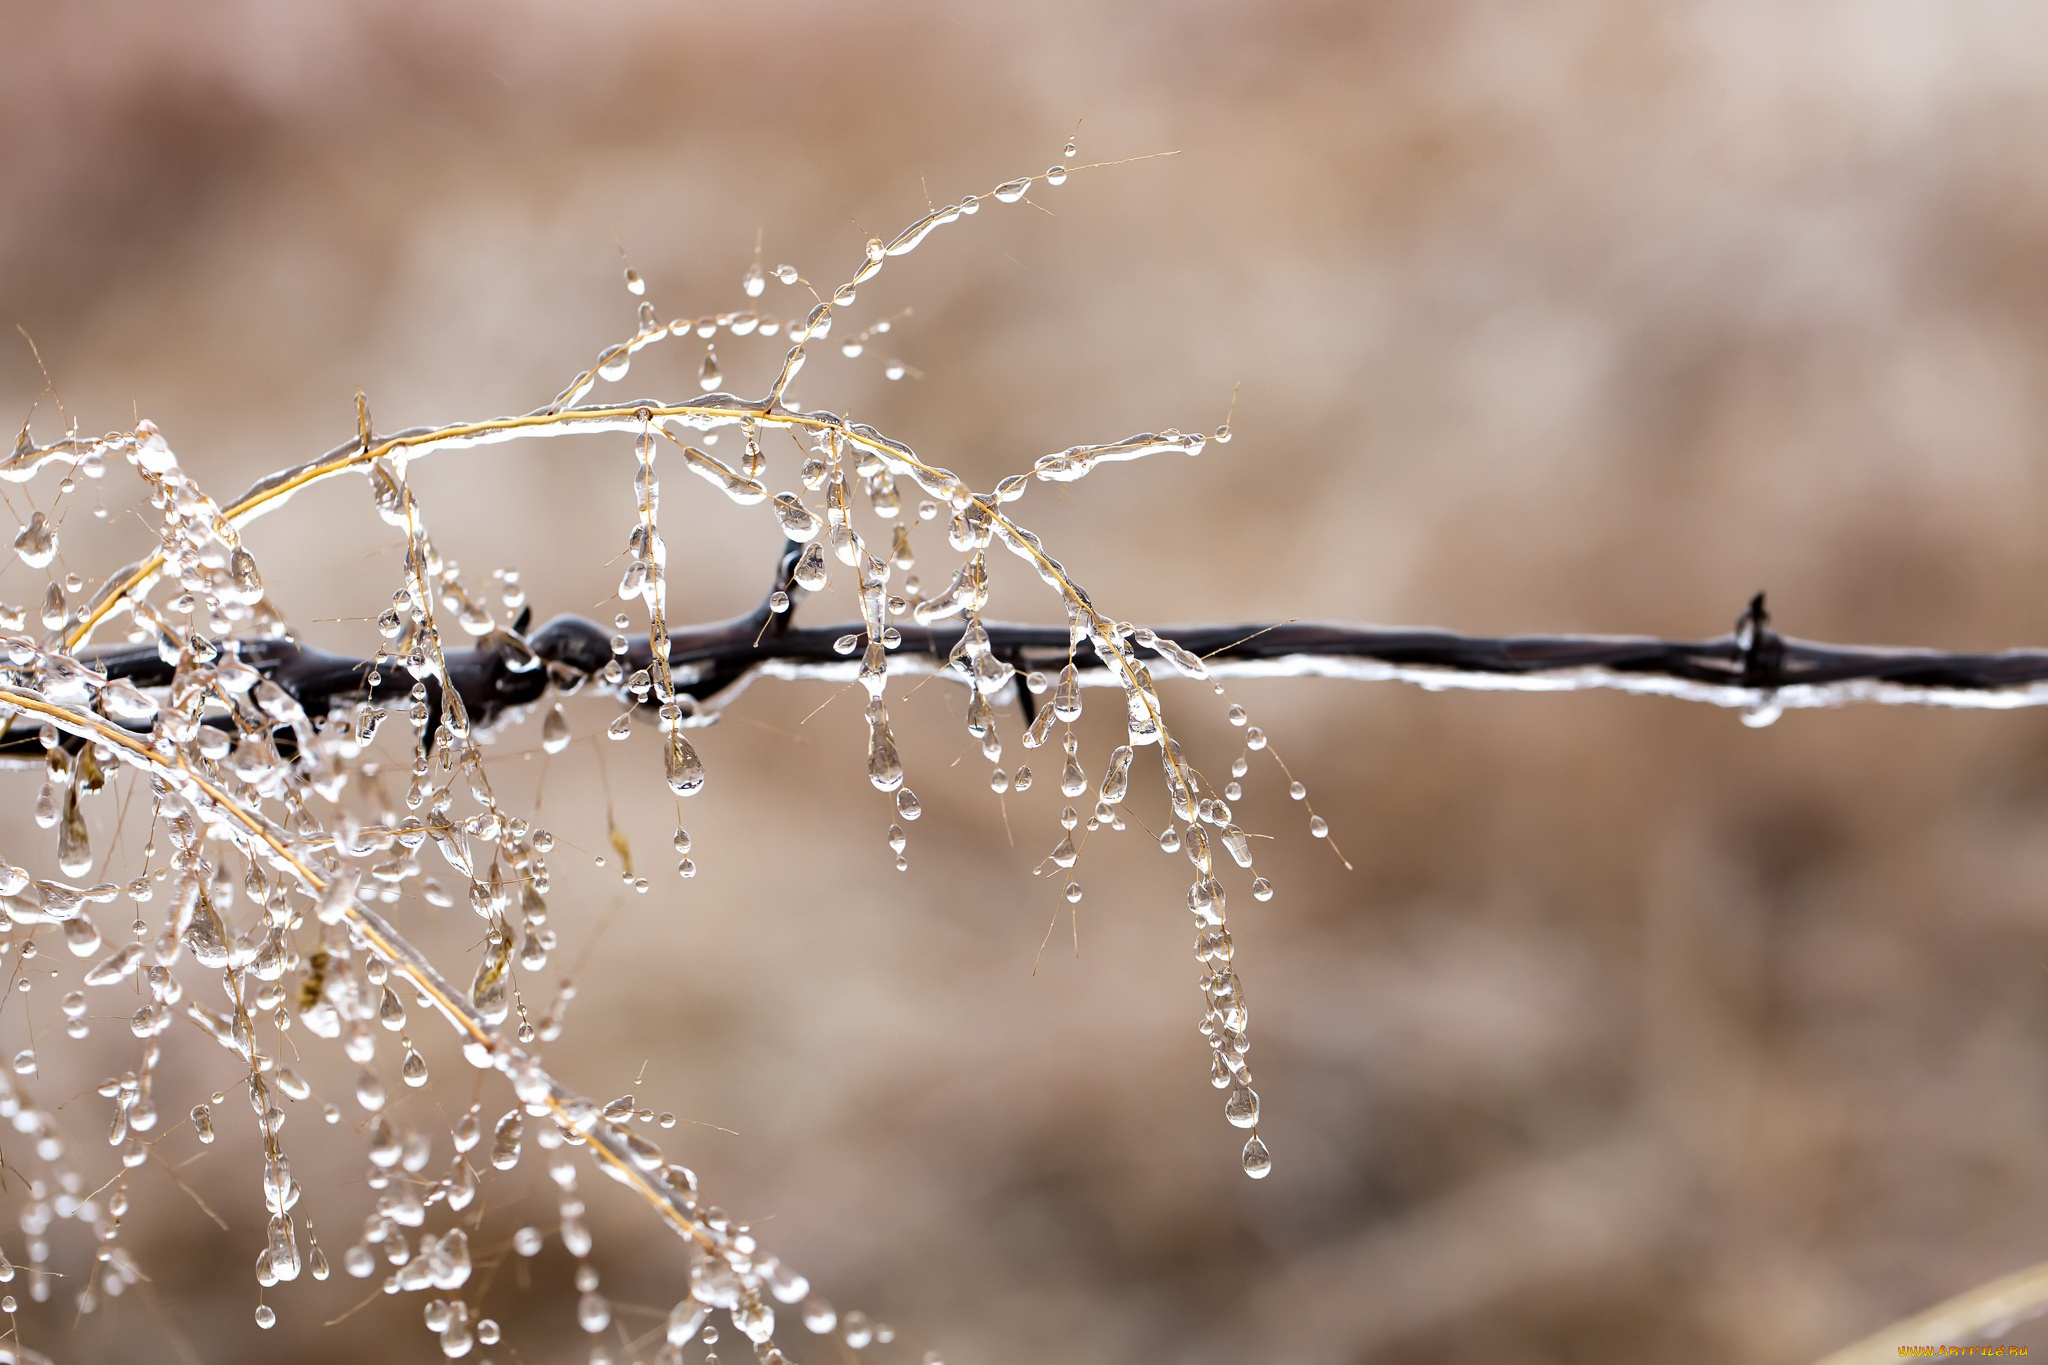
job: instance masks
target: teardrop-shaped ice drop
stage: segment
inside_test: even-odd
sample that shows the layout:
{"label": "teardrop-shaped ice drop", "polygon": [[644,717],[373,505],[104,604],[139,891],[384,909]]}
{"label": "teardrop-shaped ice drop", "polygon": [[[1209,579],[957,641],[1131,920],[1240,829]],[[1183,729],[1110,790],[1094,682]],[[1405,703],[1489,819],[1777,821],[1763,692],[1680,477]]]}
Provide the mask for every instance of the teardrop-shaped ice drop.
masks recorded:
{"label": "teardrop-shaped ice drop", "polygon": [[896,804],[899,815],[905,821],[915,822],[922,814],[921,804],[913,790],[903,787],[896,794]]}
{"label": "teardrop-shaped ice drop", "polygon": [[765,272],[761,263],[758,259],[751,263],[742,278],[742,290],[748,298],[758,298],[764,293],[766,284]]}
{"label": "teardrop-shaped ice drop", "polygon": [[722,381],[722,375],[714,349],[707,346],[704,358],[701,364],[698,379],[700,389],[705,392],[715,391]]}
{"label": "teardrop-shaped ice drop", "polygon": [[1029,189],[1031,181],[1029,177],[1024,177],[1008,181],[996,187],[992,193],[995,199],[1003,203],[1014,203],[1022,199]]}
{"label": "teardrop-shaped ice drop", "polygon": [[1243,1128],[1253,1127],[1257,1122],[1259,1114],[1259,1099],[1257,1093],[1248,1085],[1241,1082],[1232,1089],[1226,1101],[1225,1116],[1232,1125]]}
{"label": "teardrop-shaped ice drop", "polygon": [[776,515],[787,538],[792,541],[807,543],[815,539],[823,524],[820,518],[806,507],[796,495],[789,493],[776,495],[774,502]]}
{"label": "teardrop-shaped ice drop", "polygon": [[706,780],[706,773],[703,763],[691,744],[679,730],[670,733],[665,762],[666,780],[672,792],[679,796],[691,796],[701,790]]}
{"label": "teardrop-shaped ice drop", "polygon": [[100,710],[110,719],[128,724],[147,725],[154,721],[159,709],[157,702],[124,679],[116,679],[101,689],[99,695]]}
{"label": "teardrop-shaped ice drop", "polygon": [[1117,747],[1112,753],[1100,789],[1100,800],[1107,805],[1115,805],[1122,802],[1127,792],[1129,771],[1133,755],[1132,747],[1126,745]]}
{"label": "teardrop-shaped ice drop", "polygon": [[1070,663],[1064,667],[1054,690],[1052,709],[1056,718],[1063,722],[1071,722],[1081,717],[1082,705],[1076,668]]}
{"label": "teardrop-shaped ice drop", "polygon": [[490,1161],[494,1168],[507,1171],[517,1165],[520,1155],[523,1130],[523,1122],[519,1110],[515,1109],[507,1112],[496,1125]]}
{"label": "teardrop-shaped ice drop", "polygon": [[1076,863],[1078,855],[1070,833],[1064,835],[1049,857],[1056,866],[1063,869],[1072,867]]}
{"label": "teardrop-shaped ice drop", "polygon": [[246,602],[252,603],[263,595],[263,584],[254,558],[245,548],[238,546],[230,555],[228,566],[230,577],[237,594]]}
{"label": "teardrop-shaped ice drop", "polygon": [[31,568],[43,568],[54,559],[57,549],[57,536],[55,528],[42,511],[35,511],[14,540],[14,547],[22,561]]}
{"label": "teardrop-shaped ice drop", "polygon": [[883,702],[879,697],[871,699],[867,710],[867,717],[870,728],[870,742],[868,773],[871,782],[879,791],[892,792],[902,785],[904,775]]}
{"label": "teardrop-shaped ice drop", "polygon": [[1264,1179],[1271,1172],[1272,1162],[1269,1150],[1263,1140],[1255,1134],[1247,1142],[1243,1150],[1242,1159],[1243,1168],[1248,1176],[1255,1180]]}
{"label": "teardrop-shaped ice drop", "polygon": [[93,859],[87,827],[78,806],[76,786],[67,790],[59,833],[57,856],[59,868],[68,876],[83,876],[91,870]]}
{"label": "teardrop-shaped ice drop", "polygon": [[471,1002],[481,1018],[491,1024],[501,1023],[508,1017],[510,1008],[510,992],[509,963],[512,943],[509,934],[499,933],[497,947],[487,951],[472,982]]}
{"label": "teardrop-shaped ice drop", "polygon": [[1087,789],[1087,780],[1084,771],[1076,756],[1070,755],[1066,758],[1062,771],[1061,784],[1062,793],[1069,798],[1080,796]]}
{"label": "teardrop-shaped ice drop", "polygon": [[828,575],[822,549],[819,545],[813,543],[806,548],[792,574],[793,579],[799,587],[812,592],[820,591],[826,586]]}
{"label": "teardrop-shaped ice drop", "polygon": [[571,730],[562,706],[558,703],[551,707],[544,719],[541,730],[541,745],[545,753],[556,754],[566,749],[571,739]]}

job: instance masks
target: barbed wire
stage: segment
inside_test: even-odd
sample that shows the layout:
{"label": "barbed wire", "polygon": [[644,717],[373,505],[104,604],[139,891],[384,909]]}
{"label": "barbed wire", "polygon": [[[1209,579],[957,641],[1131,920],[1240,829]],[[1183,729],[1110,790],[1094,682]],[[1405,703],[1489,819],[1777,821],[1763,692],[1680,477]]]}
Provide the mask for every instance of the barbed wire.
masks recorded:
{"label": "barbed wire", "polygon": [[[1634,636],[1545,635],[1475,636],[1445,630],[1302,622],[1187,626],[1158,632],[1201,658],[1213,677],[1319,677],[1409,683],[1431,689],[1561,692],[1602,688],[1741,709],[1748,724],[1768,724],[1783,711],[1859,703],[2002,709],[2048,704],[2048,649],[1968,653],[1826,644],[1783,636],[1772,628],[1763,593],[1758,593],[1726,635],[1694,641]],[[861,666],[844,645],[864,629],[859,622],[799,627],[793,618],[804,593],[791,576],[802,546],[792,542],[780,556],[769,600],[744,616],[670,630],[669,665],[677,694],[695,702],[695,723],[707,723],[756,677],[852,681]],[[529,633],[530,608],[506,631],[496,631],[468,649],[444,650],[451,682],[472,721],[484,725],[550,694],[578,692],[616,658],[623,673],[648,668],[652,648],[643,638],[616,655],[610,628],[574,615],[557,616]],[[285,637],[241,640],[241,658],[317,717],[338,705],[393,700],[412,688],[412,675]],[[1015,694],[1028,722],[1039,704],[1026,679],[1072,661],[1082,685],[1118,685],[1107,669],[1074,648],[1067,628],[984,621],[992,653],[1018,670]],[[905,625],[889,660],[892,673],[944,675],[951,666],[957,628]],[[151,645],[86,650],[80,661],[141,687],[166,685],[175,670]],[[0,759],[41,761],[42,747],[30,733],[0,738]],[[428,735],[434,734],[441,704],[440,679],[429,677]],[[1149,644],[1132,642],[1142,659],[1160,657]]]}

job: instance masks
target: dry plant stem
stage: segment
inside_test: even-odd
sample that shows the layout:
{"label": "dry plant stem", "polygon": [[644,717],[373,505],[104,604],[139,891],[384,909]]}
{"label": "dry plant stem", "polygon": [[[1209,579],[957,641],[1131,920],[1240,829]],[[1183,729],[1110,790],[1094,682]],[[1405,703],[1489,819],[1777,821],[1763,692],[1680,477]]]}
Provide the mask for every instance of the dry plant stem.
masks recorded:
{"label": "dry plant stem", "polygon": [[58,729],[112,750],[117,757],[188,795],[196,795],[195,815],[228,823],[245,851],[289,872],[317,903],[327,902],[330,886],[337,890],[341,916],[378,956],[415,986],[464,1040],[488,1053],[488,1065],[512,1076],[523,1100],[538,1099],[568,1134],[582,1136],[595,1160],[657,1209],[677,1232],[716,1254],[721,1241],[682,1208],[671,1192],[649,1179],[594,1119],[600,1107],[557,1083],[523,1050],[506,1046],[495,1030],[482,1021],[468,1003],[388,921],[355,900],[352,883],[339,886],[308,863],[292,846],[292,841],[271,822],[179,759],[167,759],[143,739],[96,716],[53,704],[37,694],[0,686],[0,703],[40,717]]}
{"label": "dry plant stem", "polygon": [[1865,1339],[1828,1355],[1816,1365],[1869,1365],[1896,1360],[1907,1346],[1960,1345],[2048,1305],[2048,1263],[2042,1263],[1978,1286],[1927,1311],[1892,1324]]}

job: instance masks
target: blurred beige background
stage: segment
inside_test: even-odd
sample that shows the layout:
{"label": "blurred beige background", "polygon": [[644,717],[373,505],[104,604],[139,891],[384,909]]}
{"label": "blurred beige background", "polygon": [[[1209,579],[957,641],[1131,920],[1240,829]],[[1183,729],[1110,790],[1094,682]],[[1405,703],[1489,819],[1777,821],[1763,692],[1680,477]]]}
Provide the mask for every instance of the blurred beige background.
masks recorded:
{"label": "blurred beige background", "polygon": [[[1047,451],[1161,425],[1214,426],[1240,384],[1233,444],[1032,495],[1032,522],[1110,612],[1142,622],[1318,617],[1513,630],[1715,635],[1764,587],[1785,631],[1816,638],[1993,650],[2048,638],[2041,431],[2048,418],[2048,18],[2008,3],[1396,4],[114,4],[0,3],[0,320],[27,328],[88,431],[150,417],[218,496],[347,437],[359,385],[384,429],[534,407],[633,324],[622,247],[665,317],[734,309],[753,244],[824,279],[937,201],[1047,166],[1080,119],[1081,160],[1179,154],[1099,172],[942,233],[863,292],[858,319],[915,309],[862,361],[814,361],[799,391],[901,437],[982,485]],[[1064,919],[1033,974],[1056,897],[1028,871],[1057,837],[1050,784],[1000,807],[941,687],[898,707],[911,780],[926,802],[906,877],[891,871],[856,707],[821,685],[756,685],[701,742],[713,785],[688,811],[703,875],[675,880],[650,749],[581,744],[550,766],[505,760],[564,840],[554,919],[583,966],[558,1069],[601,1096],[628,1088],[691,1119],[670,1145],[830,1299],[895,1323],[903,1340],[871,1359],[963,1362],[1801,1362],[2048,1251],[2048,718],[1897,711],[1792,715],[1763,732],[1701,707],[1611,695],[1465,696],[1298,680],[1237,687],[1358,865],[1345,875],[1263,765],[1242,807],[1281,895],[1233,914],[1275,1175],[1248,1183],[1206,1077],[1180,870],[1133,834],[1089,845],[1076,951]],[[185,1176],[233,1227],[220,1236],[167,1179],[141,1179],[131,1227],[150,1287],[72,1330],[62,1295],[23,1330],[67,1361],[433,1359],[416,1300],[356,1303],[358,1281],[291,1287],[276,1334],[252,1326],[259,1176],[242,1119]],[[438,542],[471,569],[522,568],[538,615],[592,610],[613,584],[632,509],[623,444],[543,442],[429,464],[419,481]],[[353,480],[305,497],[250,532],[274,594],[309,640],[356,648],[399,577],[395,542]],[[770,528],[690,487],[669,502],[678,616],[714,617],[751,605],[769,571]],[[331,1255],[362,1214],[361,1147],[304,1113],[286,1132]],[[600,1190],[598,1259],[620,1300],[663,1307],[676,1295],[674,1247]],[[524,1298],[493,1288],[522,1361],[573,1358],[567,1262],[551,1249]],[[603,777],[656,891],[637,898],[567,851],[603,849]],[[92,576],[138,554],[142,527],[70,517],[64,562]],[[1222,767],[1234,741],[1210,697],[1172,692],[1197,759]],[[693,393],[696,352],[665,342],[621,389]],[[0,343],[0,414],[26,415],[42,383],[24,345]],[[175,1111],[232,1074],[189,1047],[174,1049]],[[735,388],[760,390],[778,347],[720,347]],[[1045,620],[1053,604],[1009,573],[991,613]],[[443,1058],[432,1102],[466,1104],[470,1076]],[[81,1088],[133,1051],[108,1035]],[[785,1342],[801,1361],[836,1358],[798,1329]],[[17,814],[0,835],[25,850],[44,838]],[[0,597],[39,591],[16,564]]]}

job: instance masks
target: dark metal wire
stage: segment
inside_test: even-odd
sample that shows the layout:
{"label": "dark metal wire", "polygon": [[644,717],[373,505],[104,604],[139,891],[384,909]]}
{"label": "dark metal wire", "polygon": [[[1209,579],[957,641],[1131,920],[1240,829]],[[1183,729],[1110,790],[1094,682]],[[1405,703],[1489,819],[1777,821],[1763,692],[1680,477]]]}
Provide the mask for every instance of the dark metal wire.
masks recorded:
{"label": "dark metal wire", "polygon": [[[1556,691],[1603,687],[1744,708],[1755,723],[1786,709],[1863,702],[2003,708],[2048,704],[2048,649],[1979,654],[1839,646],[1787,638],[1773,630],[1760,592],[1726,635],[1698,641],[1598,636],[1473,637],[1448,631],[1309,623],[1194,626],[1160,632],[1203,661],[1214,676],[1316,676],[1412,682],[1431,688]],[[670,631],[670,663],[677,690],[708,717],[757,676],[851,678],[858,663],[836,647],[860,625],[796,626],[793,619],[802,592],[790,577],[799,547],[791,546],[779,557],[774,588],[790,599],[783,613],[765,604],[742,617]],[[613,660],[610,629],[582,618],[561,615],[528,633],[530,611],[506,630],[482,638],[474,647],[442,650],[450,681],[478,726],[556,691],[573,693]],[[372,686],[373,661],[332,654],[288,638],[242,640],[240,656],[317,718],[357,701],[391,702],[411,692],[412,674],[389,659]],[[1071,654],[1067,628],[983,622],[995,654],[1022,673],[1064,667]],[[891,669],[906,672],[943,672],[961,627],[902,625]],[[175,670],[150,645],[88,651],[83,662],[140,687],[167,685]],[[39,755],[34,737],[16,732],[0,739],[0,758]],[[1107,683],[1106,673],[1085,649],[1071,656],[1084,682]],[[651,648],[642,637],[619,658],[625,674],[647,666]],[[439,681],[429,677],[428,734],[439,720]],[[1019,678],[1017,694],[1028,715],[1035,702]],[[1132,642],[1140,658],[1159,660],[1158,650]]]}

